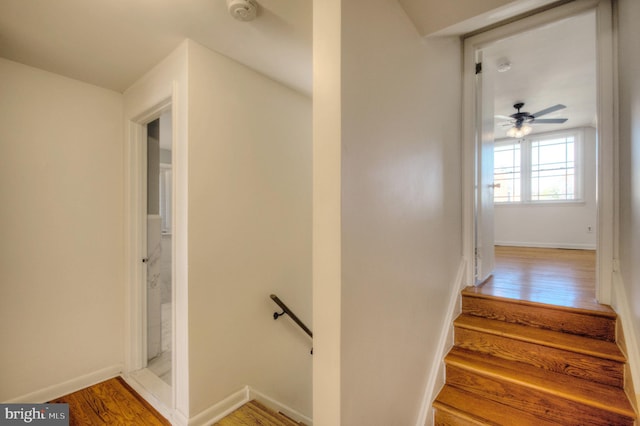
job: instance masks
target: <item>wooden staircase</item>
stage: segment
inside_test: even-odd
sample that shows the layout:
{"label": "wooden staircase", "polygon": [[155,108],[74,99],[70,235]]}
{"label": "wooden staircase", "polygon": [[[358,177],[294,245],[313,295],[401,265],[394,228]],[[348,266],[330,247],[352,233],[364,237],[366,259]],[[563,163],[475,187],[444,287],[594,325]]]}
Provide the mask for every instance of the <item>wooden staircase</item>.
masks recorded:
{"label": "wooden staircase", "polygon": [[435,425],[507,425],[511,426],[582,425],[632,426],[636,424],[636,414],[625,392],[625,357],[616,342],[616,313],[605,309],[596,311],[547,305],[480,294],[466,288],[462,294],[462,314],[454,321],[455,337],[454,347],[445,358],[446,372],[446,383],[433,404]]}

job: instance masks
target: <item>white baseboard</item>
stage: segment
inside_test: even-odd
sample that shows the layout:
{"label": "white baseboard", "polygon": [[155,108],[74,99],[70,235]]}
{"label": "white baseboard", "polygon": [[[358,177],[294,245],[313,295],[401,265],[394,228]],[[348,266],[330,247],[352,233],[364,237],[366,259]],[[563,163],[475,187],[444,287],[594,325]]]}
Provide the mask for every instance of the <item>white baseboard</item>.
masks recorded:
{"label": "white baseboard", "polygon": [[453,345],[453,321],[457,315],[461,312],[461,292],[465,284],[465,279],[466,261],[462,259],[458,268],[458,272],[452,285],[445,318],[429,373],[426,388],[422,399],[422,403],[416,426],[421,426],[430,425],[432,421],[432,403],[440,389],[444,383],[445,374],[444,357]]}
{"label": "white baseboard", "polygon": [[250,400],[249,394],[250,396],[249,386],[245,386],[244,388],[230,395],[221,401],[202,411],[189,419],[188,426],[205,426],[213,424],[226,416]]}
{"label": "white baseboard", "polygon": [[254,399],[275,411],[280,412],[298,422],[302,422],[309,426],[313,426],[313,420],[310,418],[284,404],[281,403],[260,392],[253,388],[249,387],[249,401]]}
{"label": "white baseboard", "polygon": [[627,360],[631,374],[631,378],[634,388],[637,407],[640,407],[640,348],[636,332],[637,332],[628,302],[627,296],[622,278],[618,272],[614,272],[612,283],[612,306],[618,315],[624,335],[625,344],[627,351]]}
{"label": "white baseboard", "polygon": [[44,403],[65,395],[75,392],[79,390],[96,384],[119,375],[123,370],[123,364],[116,364],[75,378],[61,383],[57,384],[5,401],[5,403]]}
{"label": "white baseboard", "polygon": [[174,418],[174,411],[172,407],[172,392],[171,387],[156,376],[149,369],[143,369],[123,376],[126,382],[144,399],[163,416],[170,420]]}
{"label": "white baseboard", "polygon": [[310,426],[314,425],[312,419],[300,413],[288,406],[268,396],[249,386],[245,386],[244,388],[232,394],[221,401],[202,411],[187,421],[181,416],[172,416],[172,424],[179,426],[203,426],[210,425],[220,420],[246,403],[254,399],[277,412],[281,412],[293,419],[297,421],[301,421]]}
{"label": "white baseboard", "polygon": [[529,242],[496,241],[493,243],[497,246],[525,247],[544,248],[574,249],[583,250],[596,250],[596,245],[592,244],[584,244],[562,243],[551,243]]}
{"label": "white baseboard", "polygon": [[180,413],[176,409],[171,417],[170,421],[173,426],[188,426],[189,422],[188,417],[182,413]]}

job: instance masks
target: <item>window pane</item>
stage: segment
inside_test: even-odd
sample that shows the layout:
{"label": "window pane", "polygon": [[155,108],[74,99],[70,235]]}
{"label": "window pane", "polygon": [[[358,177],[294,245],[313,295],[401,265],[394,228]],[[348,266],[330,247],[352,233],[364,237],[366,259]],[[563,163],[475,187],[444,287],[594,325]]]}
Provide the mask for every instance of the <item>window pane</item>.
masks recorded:
{"label": "window pane", "polygon": [[495,146],[494,151],[494,184],[497,184],[494,188],[494,202],[520,202],[520,190],[521,186],[520,177],[521,172],[520,165],[520,145],[517,143],[501,144]]}
{"label": "window pane", "polygon": [[565,138],[557,138],[545,140],[532,141],[531,154],[531,201],[556,200],[569,200],[577,198],[574,191],[575,185],[575,145],[573,135]]}

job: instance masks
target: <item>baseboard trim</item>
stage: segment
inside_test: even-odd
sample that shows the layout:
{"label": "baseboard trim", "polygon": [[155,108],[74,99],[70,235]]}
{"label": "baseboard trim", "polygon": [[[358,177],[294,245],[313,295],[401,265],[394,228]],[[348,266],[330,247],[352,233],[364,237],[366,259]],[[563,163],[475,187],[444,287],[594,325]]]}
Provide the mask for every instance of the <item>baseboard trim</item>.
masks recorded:
{"label": "baseboard trim", "polygon": [[635,402],[636,410],[640,409],[640,348],[633,319],[631,313],[626,292],[622,278],[619,272],[614,272],[612,283],[612,306],[618,315],[622,326],[627,354],[627,361],[631,375],[631,380],[634,388],[636,401]]}
{"label": "baseboard trim", "polygon": [[165,383],[148,369],[143,369],[123,376],[124,380],[144,399],[165,418],[171,420],[174,418],[174,412],[172,400],[172,391],[170,386]]}
{"label": "baseboard trim", "polygon": [[428,380],[422,400],[421,409],[417,421],[416,426],[423,426],[427,424],[427,419],[432,415],[432,403],[440,389],[444,384],[445,372],[444,357],[453,345],[453,320],[461,311],[461,293],[465,285],[465,280],[466,260],[462,259],[458,268],[457,274],[451,288],[451,292],[445,318],[429,373]]}
{"label": "baseboard trim", "polygon": [[584,244],[562,243],[551,243],[529,242],[496,241],[494,242],[496,246],[526,247],[541,248],[553,248],[566,249],[589,250],[596,250],[596,245],[592,244]]}
{"label": "baseboard trim", "polygon": [[123,372],[123,364],[116,364],[75,378],[67,381],[44,388],[6,401],[4,403],[44,403],[65,395],[75,392],[79,390],[96,384],[119,375]]}
{"label": "baseboard trim", "polygon": [[244,388],[230,395],[221,401],[202,411],[187,421],[181,416],[173,416],[173,423],[180,426],[203,426],[210,425],[217,422],[249,401],[254,399],[275,411],[283,413],[296,421],[301,421],[310,426],[314,425],[312,419],[284,404],[249,386],[245,386]]}
{"label": "baseboard trim", "polygon": [[245,387],[222,400],[194,416],[189,419],[188,426],[204,426],[213,424],[226,416],[250,400],[250,395],[249,386],[245,386]]}
{"label": "baseboard trim", "polygon": [[288,406],[279,402],[251,387],[249,387],[249,401],[254,399],[271,409],[277,412],[281,412],[292,419],[298,422],[302,422],[309,426],[313,426],[313,420]]}

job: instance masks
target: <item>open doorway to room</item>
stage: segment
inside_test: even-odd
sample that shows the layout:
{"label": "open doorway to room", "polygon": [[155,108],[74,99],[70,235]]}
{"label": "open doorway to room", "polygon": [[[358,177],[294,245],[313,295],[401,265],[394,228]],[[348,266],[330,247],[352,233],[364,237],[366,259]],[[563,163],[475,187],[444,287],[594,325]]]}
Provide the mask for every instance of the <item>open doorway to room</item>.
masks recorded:
{"label": "open doorway to room", "polygon": [[494,125],[494,169],[493,182],[495,265],[493,276],[485,287],[502,295],[512,295],[522,300],[577,307],[592,308],[595,300],[596,200],[596,32],[595,11],[591,11],[490,44],[483,51],[483,72],[493,73],[493,93],[482,94],[493,97]]}
{"label": "open doorway to room", "polygon": [[[472,90],[470,115],[479,124],[474,132],[477,145],[468,163],[476,172],[467,182],[473,181],[471,208],[467,208],[467,220],[472,222],[466,234],[468,258],[473,260],[469,270],[473,284],[499,285],[503,294],[511,297],[553,304],[553,296],[561,296],[556,303],[569,304],[582,300],[609,302],[598,294],[598,269],[602,269],[602,257],[610,257],[611,253],[601,253],[602,206],[598,206],[597,187],[602,192],[604,181],[598,174],[603,165],[597,163],[610,142],[598,137],[606,132],[600,129],[598,92],[602,75],[598,76],[599,7],[551,14],[552,18],[539,18],[535,23],[514,23],[508,31],[501,27],[466,41],[467,59],[473,56],[478,74],[466,83],[466,91]],[[518,280],[504,279],[513,270],[520,270],[519,281],[526,280],[526,284],[507,290],[503,287]],[[564,276],[555,289],[549,279]],[[520,262],[524,257],[533,261],[526,267]],[[574,260],[584,266],[571,265]],[[564,265],[558,263],[563,259],[569,262]]]}

